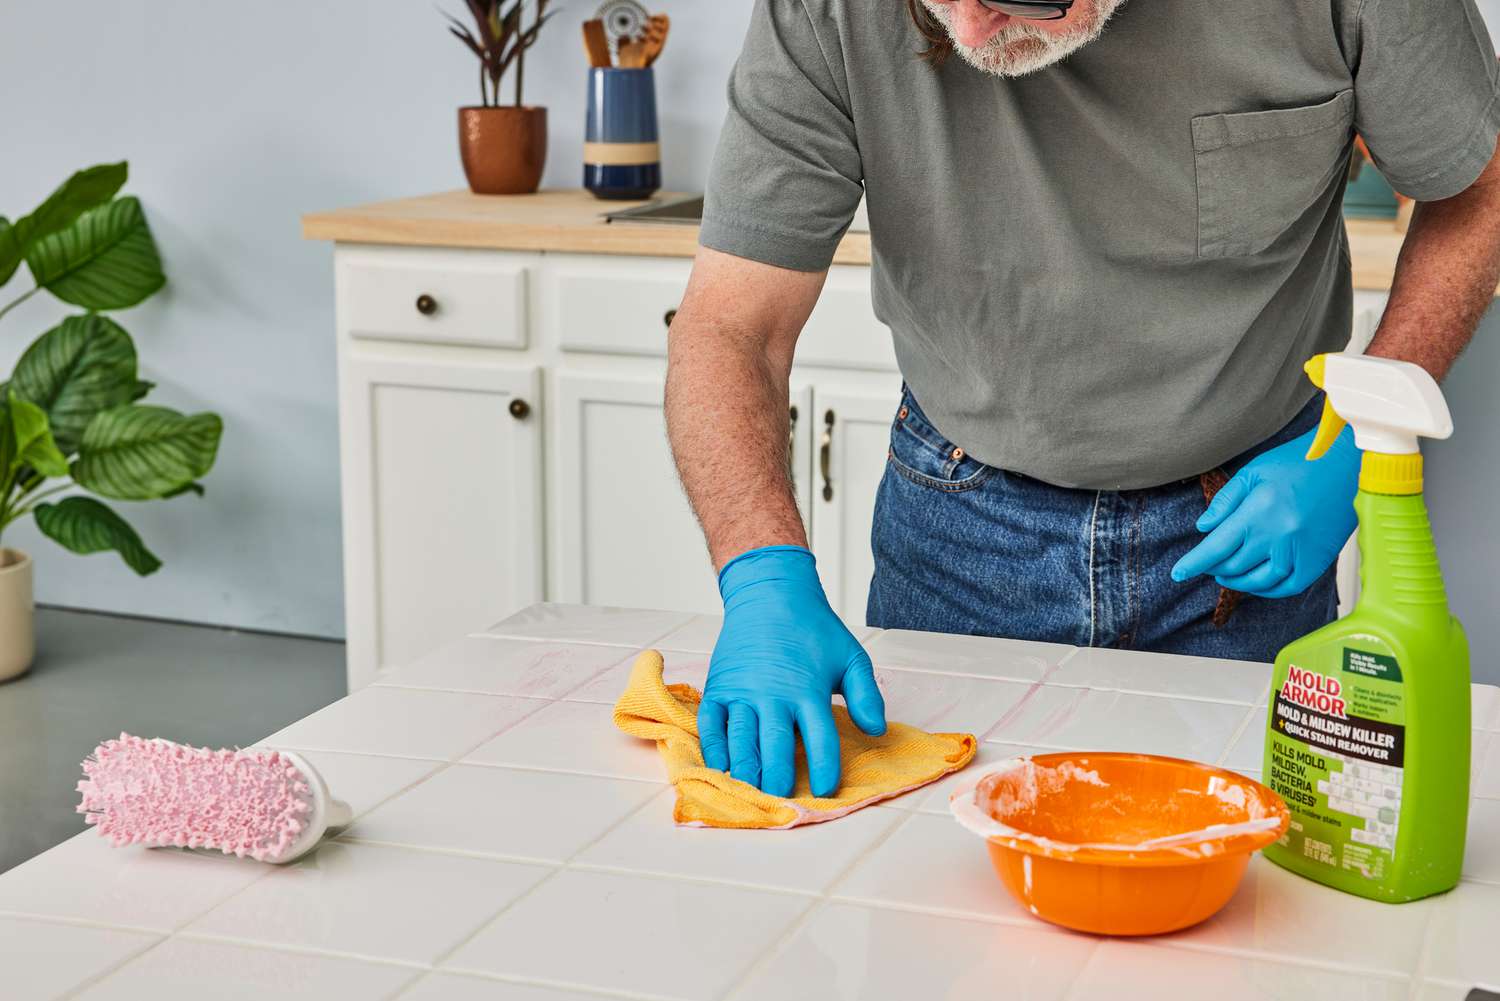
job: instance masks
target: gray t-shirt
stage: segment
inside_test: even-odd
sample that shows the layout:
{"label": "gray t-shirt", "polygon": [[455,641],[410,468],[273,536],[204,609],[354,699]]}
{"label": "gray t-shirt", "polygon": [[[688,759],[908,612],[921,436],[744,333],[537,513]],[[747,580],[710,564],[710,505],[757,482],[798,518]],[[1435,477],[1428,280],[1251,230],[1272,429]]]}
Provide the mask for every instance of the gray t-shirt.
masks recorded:
{"label": "gray t-shirt", "polygon": [[808,272],[825,269],[865,190],[872,233],[874,310],[893,332],[900,370],[939,431],[983,462],[1064,486],[1119,489],[1158,485],[1211,469],[1275,433],[1314,392],[1300,367],[1314,353],[1344,348],[1351,329],[1351,271],[1340,203],[1356,130],[1393,186],[1420,201],[1451,197],[1471,184],[1490,160],[1500,125],[1495,50],[1472,0],[1128,0],[1098,39],[1055,66],[1015,80],[988,76],[954,57],[936,71],[915,57],[922,44],[901,0],[757,0],[749,33],[729,85],[729,111],[709,178],[701,244],[741,257]]}

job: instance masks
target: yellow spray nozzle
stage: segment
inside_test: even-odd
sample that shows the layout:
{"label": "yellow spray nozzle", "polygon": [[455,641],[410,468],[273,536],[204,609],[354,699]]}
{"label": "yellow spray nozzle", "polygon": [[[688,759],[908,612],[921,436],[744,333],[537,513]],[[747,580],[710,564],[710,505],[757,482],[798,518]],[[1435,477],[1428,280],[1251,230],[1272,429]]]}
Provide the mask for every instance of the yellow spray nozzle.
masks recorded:
{"label": "yellow spray nozzle", "polygon": [[[1326,399],[1316,435],[1308,451],[1306,458],[1312,460],[1322,457],[1332,445],[1346,426],[1346,422],[1334,409],[1330,400]],[[1326,354],[1319,354],[1310,359],[1303,367],[1312,382],[1320,388],[1324,388],[1326,367]]]}
{"label": "yellow spray nozzle", "polygon": [[1346,426],[1346,422],[1336,413],[1331,404],[1325,401],[1320,423],[1306,457],[1309,461],[1321,458],[1334,443]]}
{"label": "yellow spray nozzle", "polygon": [[1320,389],[1325,388],[1326,354],[1318,354],[1309,359],[1304,365],[1304,369],[1310,380]]}

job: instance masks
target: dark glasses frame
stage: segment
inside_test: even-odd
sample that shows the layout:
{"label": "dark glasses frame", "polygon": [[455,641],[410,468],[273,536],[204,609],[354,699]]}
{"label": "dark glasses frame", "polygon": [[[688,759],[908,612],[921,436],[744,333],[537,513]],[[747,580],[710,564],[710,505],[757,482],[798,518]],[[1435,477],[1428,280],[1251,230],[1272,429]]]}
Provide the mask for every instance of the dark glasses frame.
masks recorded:
{"label": "dark glasses frame", "polygon": [[1064,19],[1075,0],[978,0],[981,6],[995,12],[1026,19],[1039,20]]}

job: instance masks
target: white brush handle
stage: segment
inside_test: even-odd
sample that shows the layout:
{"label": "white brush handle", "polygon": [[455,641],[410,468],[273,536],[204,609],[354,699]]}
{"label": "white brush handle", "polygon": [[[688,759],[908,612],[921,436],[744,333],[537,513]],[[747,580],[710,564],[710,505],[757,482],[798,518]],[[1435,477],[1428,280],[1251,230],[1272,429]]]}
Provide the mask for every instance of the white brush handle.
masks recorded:
{"label": "white brush handle", "polygon": [[348,803],[336,799],[330,801],[327,825],[327,829],[340,829],[346,827],[351,823],[353,818],[352,809]]}
{"label": "white brush handle", "polygon": [[292,752],[280,751],[280,756],[296,767],[306,779],[313,798],[313,810],[308,816],[306,826],[286,853],[275,861],[279,864],[287,864],[296,860],[314,849],[329,830],[345,827],[352,821],[352,810],[348,804],[332,797],[322,776],[306,759]]}

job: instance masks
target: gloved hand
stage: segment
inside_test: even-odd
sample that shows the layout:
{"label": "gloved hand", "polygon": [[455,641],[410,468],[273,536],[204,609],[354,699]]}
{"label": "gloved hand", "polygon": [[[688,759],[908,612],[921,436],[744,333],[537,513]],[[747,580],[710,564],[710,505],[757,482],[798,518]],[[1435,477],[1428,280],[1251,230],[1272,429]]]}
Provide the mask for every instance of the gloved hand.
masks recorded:
{"label": "gloved hand", "polygon": [[1179,583],[1201,574],[1211,575],[1223,587],[1267,598],[1282,598],[1299,594],[1317,580],[1337,558],[1357,523],[1353,500],[1357,488],[1361,454],[1354,441],[1352,428],[1346,428],[1324,456],[1314,461],[1304,458],[1316,432],[1311,432],[1265,452],[1246,464],[1217,494],[1195,527],[1209,534],[1174,566],[1170,576]]}
{"label": "gloved hand", "polygon": [[871,659],[831,609],[819,581],[812,552],[802,547],[781,545],[750,550],[725,564],[718,577],[725,610],[724,624],[713,652],[697,723],[705,763],[776,796],[788,796],[794,787],[795,727],[805,746],[812,794],[826,797],[837,789],[840,771],[839,741],[831,710],[831,696],[842,693],[853,722],[864,732],[878,736],[885,731],[884,701],[875,682]]}

